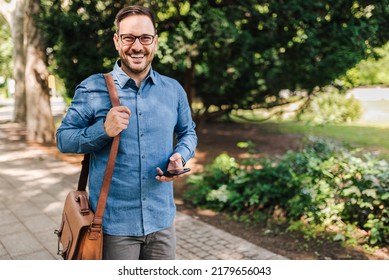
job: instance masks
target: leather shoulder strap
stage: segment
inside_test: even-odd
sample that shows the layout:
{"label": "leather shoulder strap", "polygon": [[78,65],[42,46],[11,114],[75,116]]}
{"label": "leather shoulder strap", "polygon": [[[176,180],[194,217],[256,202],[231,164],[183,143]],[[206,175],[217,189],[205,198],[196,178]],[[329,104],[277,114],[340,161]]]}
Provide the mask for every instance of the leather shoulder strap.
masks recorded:
{"label": "leather shoulder strap", "polygon": [[85,153],[84,158],[81,163],[82,165],[82,167],[78,182],[78,186],[77,190],[80,191],[84,191],[86,190],[87,180],[88,182],[89,164],[90,154],[86,154]]}
{"label": "leather shoulder strap", "polygon": [[[92,226],[96,228],[96,229],[101,228],[103,216],[111,182],[120,140],[120,134],[118,134],[113,140],[105,172],[104,174],[102,186],[100,192],[99,199],[97,204],[94,218]],[[78,191],[85,191],[86,189],[87,182],[89,170],[89,163],[90,155],[85,153],[82,163],[82,167],[78,184]],[[104,76],[107,86],[111,102],[113,107],[120,105],[119,97],[112,77],[108,72]]]}
{"label": "leather shoulder strap", "polygon": [[104,76],[107,86],[109,93],[110,99],[113,107],[118,106],[120,106],[120,103],[118,95],[114,81],[112,75],[108,73],[107,72]]}
{"label": "leather shoulder strap", "polygon": [[[112,178],[115,163],[119,145],[120,137],[120,133],[114,137],[111,148],[110,153],[107,164],[103,179],[103,181],[99,197],[96,208],[95,215],[93,221],[93,225],[97,225],[101,227],[106,203],[108,196],[110,185]],[[107,73],[104,76],[108,89],[111,101],[113,107],[121,105],[120,103],[116,89],[113,79],[111,75]]]}
{"label": "leather shoulder strap", "polygon": [[[89,154],[85,154],[83,159],[81,163],[82,164],[82,168],[80,174],[78,182],[78,186],[77,190],[80,191],[85,191],[86,189],[88,179],[89,167],[90,156]],[[109,73],[105,73],[104,76],[108,90],[112,106],[120,106],[120,103],[114,82],[113,78],[112,77]],[[119,142],[119,140],[116,141]]]}

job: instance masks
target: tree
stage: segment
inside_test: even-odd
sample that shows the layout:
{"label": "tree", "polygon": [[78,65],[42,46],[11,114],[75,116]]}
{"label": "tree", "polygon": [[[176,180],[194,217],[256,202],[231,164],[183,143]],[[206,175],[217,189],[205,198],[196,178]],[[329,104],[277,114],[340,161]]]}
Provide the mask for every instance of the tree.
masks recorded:
{"label": "tree", "polygon": [[7,2],[4,0],[0,0],[1,7],[0,11],[10,26],[14,48],[14,78],[16,82],[15,103],[15,110],[14,120],[17,122],[26,122],[27,134],[27,140],[32,142],[45,143],[50,143],[54,142],[54,120],[51,112],[48,82],[47,58],[44,44],[43,44],[41,31],[37,25],[36,17],[40,12],[40,0],[14,0]]}
{"label": "tree", "polygon": [[[167,42],[168,46],[166,53],[171,55],[165,61],[179,66],[171,66],[183,73],[183,69],[196,69],[192,84],[204,105],[204,116],[212,116],[239,108],[250,109],[254,107],[268,108],[289,102],[279,94],[282,89],[289,89],[293,94],[298,91],[304,91],[311,95],[325,86],[331,84],[334,80],[363,59],[374,54],[373,48],[385,44],[389,38],[388,25],[389,1],[306,1],[302,0],[280,1],[210,1],[200,0],[191,5],[186,15],[181,17],[179,24],[169,30]],[[175,14],[180,14],[178,7]]]}
{"label": "tree", "polygon": [[64,81],[66,93],[69,97],[73,97],[75,87],[84,79],[92,74],[106,72],[111,70],[117,56],[112,40],[114,31],[113,27],[116,13],[127,1],[122,0],[114,1],[107,1],[93,0],[89,1],[77,0],[66,2],[59,0],[43,0],[42,4],[44,8],[44,12],[40,18],[41,25],[46,35],[45,40],[47,44],[52,50],[50,57],[52,70],[56,72]]}
{"label": "tree", "polygon": [[[200,100],[203,105],[199,111],[192,107],[198,121],[227,113],[234,109],[270,108],[288,102],[279,92],[284,89],[289,89],[292,95],[299,91],[304,91],[311,95],[334,80],[363,59],[374,54],[374,47],[381,46],[389,40],[389,0],[356,0],[332,0],[308,1],[304,0],[272,1],[243,0],[241,1],[219,0],[155,1],[139,1],[153,8],[157,15],[159,42],[159,51],[154,66],[159,72],[177,77],[185,87],[190,101]],[[104,35],[111,39],[112,26],[113,22],[111,17],[123,4],[116,0],[117,6],[110,5],[109,1],[91,0],[80,4],[79,0],[72,1],[64,12],[60,7],[61,0],[52,0],[47,12],[52,19],[72,19],[72,36],[65,37],[62,33],[52,41],[55,51],[54,56],[58,59],[78,57],[70,68],[60,64],[70,77],[65,77],[65,81],[79,81],[93,70],[109,69],[117,55],[113,51],[112,43],[105,44]],[[75,39],[81,34],[88,36],[81,47]],[[54,26],[60,30],[67,30],[60,20]],[[89,65],[82,74],[76,72],[83,65]],[[75,46],[72,50],[65,48]],[[75,29],[75,25],[83,27]],[[99,54],[100,58],[96,58],[95,54]],[[108,46],[110,50],[104,50]],[[136,1],[125,1],[131,3]]]}

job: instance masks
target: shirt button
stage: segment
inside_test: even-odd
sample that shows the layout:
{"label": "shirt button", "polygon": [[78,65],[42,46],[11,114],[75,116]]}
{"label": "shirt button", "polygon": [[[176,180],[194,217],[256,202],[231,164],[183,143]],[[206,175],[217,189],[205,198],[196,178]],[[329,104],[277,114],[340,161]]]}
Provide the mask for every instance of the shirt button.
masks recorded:
{"label": "shirt button", "polygon": [[142,159],[146,158],[145,157],[145,155],[142,155]]}

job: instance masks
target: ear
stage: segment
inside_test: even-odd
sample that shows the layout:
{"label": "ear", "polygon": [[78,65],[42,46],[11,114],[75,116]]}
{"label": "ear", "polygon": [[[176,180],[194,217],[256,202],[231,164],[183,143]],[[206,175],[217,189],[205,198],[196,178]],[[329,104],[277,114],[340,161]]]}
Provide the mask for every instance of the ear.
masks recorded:
{"label": "ear", "polygon": [[113,39],[115,46],[116,50],[118,51],[120,49],[119,44],[119,37],[117,33],[114,33]]}

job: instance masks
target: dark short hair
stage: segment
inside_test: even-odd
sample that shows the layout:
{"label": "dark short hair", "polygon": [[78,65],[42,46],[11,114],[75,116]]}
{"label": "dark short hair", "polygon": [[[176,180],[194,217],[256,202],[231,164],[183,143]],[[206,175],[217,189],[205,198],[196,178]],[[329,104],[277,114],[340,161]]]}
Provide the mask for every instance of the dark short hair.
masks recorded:
{"label": "dark short hair", "polygon": [[116,32],[120,31],[119,30],[119,25],[121,21],[129,16],[134,15],[144,15],[148,17],[149,17],[152,22],[155,32],[156,33],[157,33],[155,21],[154,12],[150,9],[146,7],[142,6],[135,5],[131,6],[127,6],[121,9],[117,14],[115,20]]}

